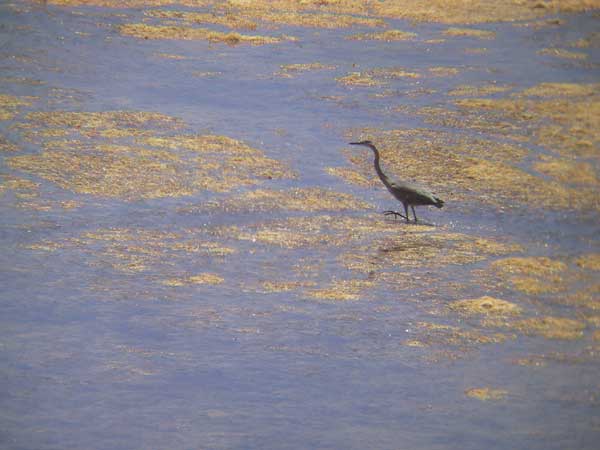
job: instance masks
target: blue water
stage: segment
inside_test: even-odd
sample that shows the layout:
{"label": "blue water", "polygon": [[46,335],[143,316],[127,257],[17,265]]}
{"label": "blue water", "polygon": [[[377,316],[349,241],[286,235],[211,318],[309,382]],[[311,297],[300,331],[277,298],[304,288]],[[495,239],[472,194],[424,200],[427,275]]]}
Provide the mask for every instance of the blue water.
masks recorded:
{"label": "blue water", "polygon": [[[553,341],[520,335],[502,344],[474,345],[458,357],[428,358],[445,346],[409,347],[404,342],[418,337],[417,322],[451,323],[471,327],[471,322],[435,317],[434,310],[454,298],[451,291],[425,295],[425,286],[413,292],[375,287],[364,292],[359,301],[331,302],[304,298],[299,291],[265,294],[257,288],[263,280],[290,280],[294,267],[321,261],[318,282],[349,276],[337,262],[339,250],[322,249],[289,250],[227,238],[223,243],[238,250],[234,257],[184,257],[154,262],[147,272],[130,274],[112,270],[94,246],[68,245],[51,253],[26,248],[42,241],[62,242],[96,230],[119,228],[176,232],[201,240],[222,224],[247,226],[303,213],[181,212],[179,208],[234,195],[199,192],[192,197],[128,202],[76,194],[6,166],[7,153],[0,154],[0,175],[16,174],[40,183],[41,197],[58,201],[78,199],[83,206],[72,210],[33,211],[19,208],[14,194],[0,194],[0,448],[7,449],[82,449],[180,448],[467,449],[595,449],[600,438],[598,356],[572,361],[548,361],[544,367],[518,366],[514,359],[557,352],[583,356],[593,344],[587,330],[583,341]],[[595,15],[565,16],[562,27],[537,30],[504,24],[477,26],[498,32],[496,40],[452,39],[438,45],[423,42],[438,37],[445,26],[389,21],[392,26],[419,34],[416,41],[388,43],[343,40],[344,35],[370,30],[320,30],[286,27],[271,32],[297,36],[299,41],[259,47],[219,45],[195,41],[146,41],[118,35],[117,24],[141,21],[141,10],[119,10],[119,17],[101,8],[66,9],[19,2],[0,6],[0,93],[39,97],[12,121],[0,122],[0,133],[20,147],[19,154],[40,152],[40,145],[25,141],[14,126],[29,111],[71,110],[76,111],[139,110],[160,112],[185,120],[187,132],[220,134],[239,139],[290,165],[299,175],[298,180],[273,180],[264,188],[323,187],[353,194],[374,204],[373,212],[391,207],[386,191],[362,189],[326,174],[324,168],[344,165],[345,131],[351,127],[408,128],[425,126],[421,117],[390,112],[401,104],[418,107],[449,103],[444,93],[456,85],[495,81],[522,89],[545,81],[598,82],[599,49],[584,49],[589,57],[584,65],[537,55],[537,50],[580,38],[598,27]],[[444,210],[423,212],[427,219],[454,232],[505,239],[522,244],[530,254],[569,257],[598,250],[598,214],[530,210],[520,206],[505,210],[449,202]],[[401,91],[433,87],[437,94],[370,98],[378,89],[344,87],[334,79],[356,70],[396,66],[419,72],[438,65],[464,68],[458,76],[392,80],[388,88]],[[155,282],[180,271],[215,272],[227,279],[222,285],[168,287]],[[419,274],[473,285],[473,296],[484,295],[466,268],[423,269]],[[282,64],[315,62],[336,65],[336,69],[302,73],[288,80],[274,75]],[[465,389],[487,386],[508,390],[505,400],[484,402],[465,396]],[[569,315],[573,311],[559,305],[537,304],[542,314]],[[26,77],[44,82],[37,86],[8,82],[5,77]],[[463,49],[484,46],[490,51],[482,55],[465,54]],[[190,59],[174,60],[157,57],[157,52],[184,55]],[[193,76],[198,72],[221,72],[215,77]],[[340,102],[323,101],[324,96],[344,96]]]}

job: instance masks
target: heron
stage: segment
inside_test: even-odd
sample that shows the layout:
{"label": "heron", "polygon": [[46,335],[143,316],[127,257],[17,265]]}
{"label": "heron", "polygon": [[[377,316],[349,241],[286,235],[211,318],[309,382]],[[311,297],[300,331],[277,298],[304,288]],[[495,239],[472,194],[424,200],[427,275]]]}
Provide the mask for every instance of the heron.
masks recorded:
{"label": "heron", "polygon": [[351,142],[350,145],[356,145],[370,148],[374,153],[374,167],[377,174],[390,193],[403,204],[405,215],[392,210],[384,211],[384,215],[405,218],[406,222],[410,222],[408,208],[410,206],[413,214],[415,223],[418,222],[414,207],[421,205],[432,205],[441,209],[444,205],[444,201],[437,197],[425,188],[412,183],[401,181],[392,181],[382,170],[380,164],[380,155],[378,150],[370,140],[364,140],[359,142]]}

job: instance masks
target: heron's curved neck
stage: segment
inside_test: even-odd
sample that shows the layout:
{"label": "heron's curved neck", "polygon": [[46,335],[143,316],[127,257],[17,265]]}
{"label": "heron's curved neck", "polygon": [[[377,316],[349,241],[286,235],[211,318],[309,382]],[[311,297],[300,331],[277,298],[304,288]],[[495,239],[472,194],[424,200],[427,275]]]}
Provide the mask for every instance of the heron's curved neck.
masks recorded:
{"label": "heron's curved neck", "polygon": [[372,149],[374,153],[375,156],[374,161],[374,166],[377,173],[380,179],[387,185],[388,181],[387,177],[383,172],[380,166],[380,155],[378,150],[373,144],[367,146]]}

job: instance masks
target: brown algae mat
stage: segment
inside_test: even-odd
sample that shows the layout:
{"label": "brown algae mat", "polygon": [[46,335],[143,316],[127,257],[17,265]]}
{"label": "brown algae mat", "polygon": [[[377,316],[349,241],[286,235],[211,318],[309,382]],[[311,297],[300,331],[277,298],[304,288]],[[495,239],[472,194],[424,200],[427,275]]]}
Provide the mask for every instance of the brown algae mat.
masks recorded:
{"label": "brown algae mat", "polygon": [[41,153],[13,156],[7,160],[9,167],[52,182],[65,189],[79,193],[133,200],[147,198],[187,196],[199,191],[225,192],[233,189],[229,179],[235,175],[236,187],[255,185],[265,180],[296,177],[295,173],[284,164],[265,155],[263,151],[226,136],[210,135],[171,135],[183,127],[181,120],[155,113],[120,111],[97,113],[56,111],[49,113],[30,113],[16,126],[33,140],[41,143],[44,149]]}
{"label": "brown algae mat", "polygon": [[385,0],[373,3],[354,0],[340,0],[332,1],[312,0],[299,2],[295,0],[258,0],[250,2],[238,0],[231,0],[223,2],[211,0],[179,0],[175,2],[171,0],[127,0],[123,1],[107,0],[49,0],[51,4],[65,6],[75,6],[90,5],[117,8],[129,8],[169,6],[175,3],[181,6],[194,7],[212,6],[217,12],[221,11],[246,17],[250,14],[262,13],[266,15],[283,16],[283,18],[272,20],[284,22],[286,15],[300,15],[304,12],[313,12],[327,16],[332,13],[348,15],[359,15],[398,19],[455,24],[466,24],[521,20],[533,20],[549,14],[564,12],[577,12],[600,8],[598,0],[556,0],[541,2],[517,2],[509,0],[500,0],[491,4],[483,0],[468,1],[460,0],[432,0],[425,4],[418,0]]}

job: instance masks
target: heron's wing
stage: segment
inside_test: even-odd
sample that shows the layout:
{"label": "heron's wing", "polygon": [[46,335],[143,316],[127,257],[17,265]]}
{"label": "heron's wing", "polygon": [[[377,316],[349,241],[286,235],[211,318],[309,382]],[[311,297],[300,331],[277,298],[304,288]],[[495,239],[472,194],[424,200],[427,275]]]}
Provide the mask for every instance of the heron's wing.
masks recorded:
{"label": "heron's wing", "polygon": [[410,203],[417,205],[417,204],[426,205],[430,204],[435,205],[439,204],[442,201],[427,189],[415,183],[396,181],[390,183],[391,188],[403,197]]}

